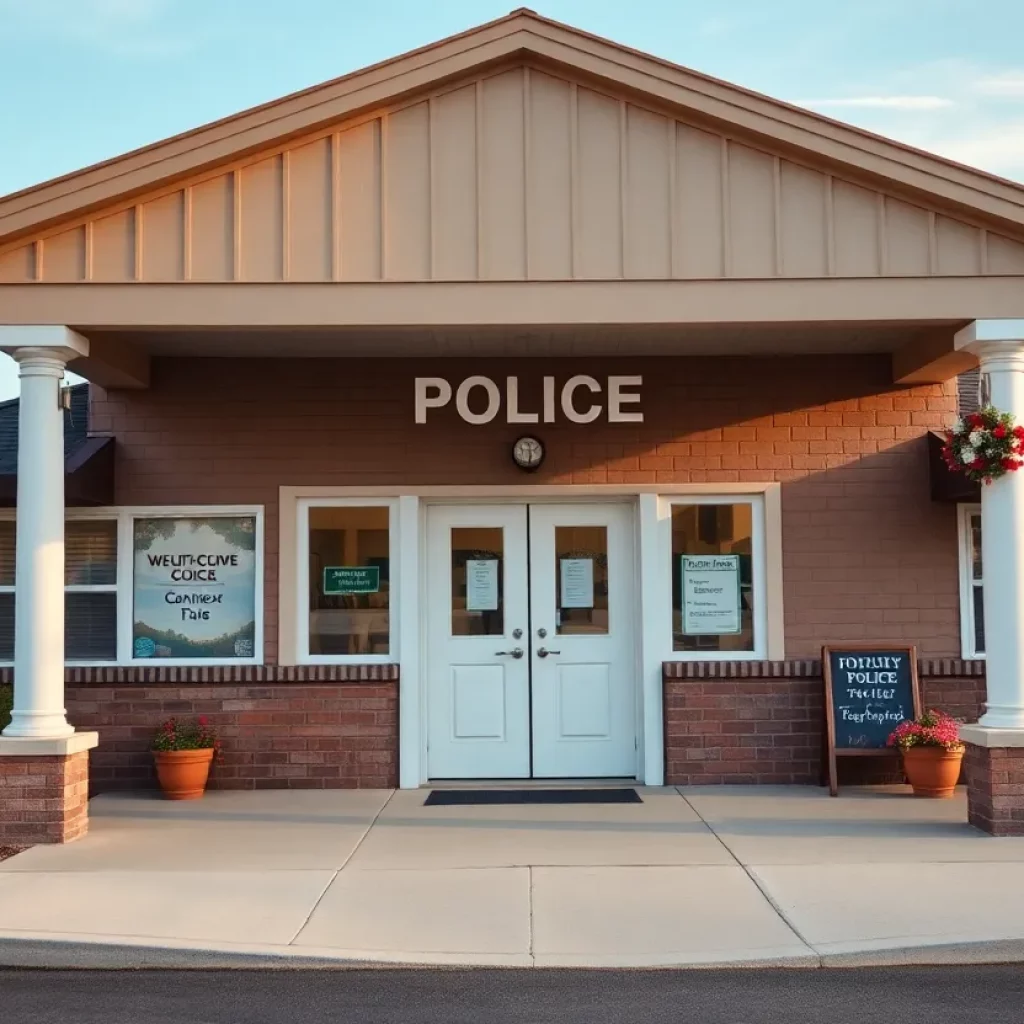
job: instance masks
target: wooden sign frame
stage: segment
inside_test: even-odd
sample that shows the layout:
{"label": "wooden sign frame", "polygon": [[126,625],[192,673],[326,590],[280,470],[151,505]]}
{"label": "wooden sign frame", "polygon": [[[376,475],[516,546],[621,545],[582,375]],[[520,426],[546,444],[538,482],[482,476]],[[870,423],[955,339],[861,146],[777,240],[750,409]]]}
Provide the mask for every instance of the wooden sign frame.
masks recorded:
{"label": "wooden sign frame", "polygon": [[913,712],[915,718],[921,715],[920,690],[918,676],[918,658],[916,645],[853,643],[831,646],[822,647],[822,664],[826,725],[825,746],[823,759],[822,784],[827,780],[831,797],[838,796],[837,769],[837,757],[864,757],[869,756],[891,758],[898,756],[898,751],[891,748],[837,748],[835,741],[835,718],[833,704],[831,658],[832,652],[896,652],[907,655],[909,659]]}

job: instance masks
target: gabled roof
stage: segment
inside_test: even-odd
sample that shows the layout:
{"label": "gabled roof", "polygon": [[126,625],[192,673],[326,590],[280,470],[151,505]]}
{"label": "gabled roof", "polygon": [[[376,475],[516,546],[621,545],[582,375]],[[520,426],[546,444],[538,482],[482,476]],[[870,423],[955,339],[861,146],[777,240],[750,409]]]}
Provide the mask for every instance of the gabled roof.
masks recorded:
{"label": "gabled roof", "polygon": [[673,64],[542,17],[524,8],[500,19],[370,67],[0,199],[0,245],[40,229],[146,192],[365,112],[388,105],[488,67],[526,59],[572,72],[575,76],[640,98],[652,108],[664,109],[686,119],[817,162],[836,166],[862,180],[987,221],[1019,236],[1024,228],[1024,187]]}

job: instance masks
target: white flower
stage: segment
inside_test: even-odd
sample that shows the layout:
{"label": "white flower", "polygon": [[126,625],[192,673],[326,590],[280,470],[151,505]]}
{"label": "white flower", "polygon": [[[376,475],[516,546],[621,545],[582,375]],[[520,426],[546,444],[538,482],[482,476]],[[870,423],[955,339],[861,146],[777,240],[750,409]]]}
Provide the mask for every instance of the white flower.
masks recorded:
{"label": "white flower", "polygon": [[975,449],[969,446],[965,446],[960,453],[961,461],[965,464],[970,464],[976,459],[977,453]]}
{"label": "white flower", "polygon": [[969,434],[967,440],[972,447],[977,448],[981,443],[984,436],[981,430],[976,429]]}
{"label": "white flower", "polygon": [[952,428],[953,432],[958,434],[964,431],[965,425],[964,421],[958,417]]}

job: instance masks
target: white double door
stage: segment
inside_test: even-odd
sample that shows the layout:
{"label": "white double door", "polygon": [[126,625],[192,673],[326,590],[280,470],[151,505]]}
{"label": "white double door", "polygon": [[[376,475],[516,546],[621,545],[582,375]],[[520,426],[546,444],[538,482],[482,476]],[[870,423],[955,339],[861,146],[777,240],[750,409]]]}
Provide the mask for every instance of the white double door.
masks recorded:
{"label": "white double door", "polygon": [[610,504],[430,506],[427,511],[425,616],[427,647],[428,776],[435,779],[636,777],[637,771],[636,734],[636,581],[631,506]]}

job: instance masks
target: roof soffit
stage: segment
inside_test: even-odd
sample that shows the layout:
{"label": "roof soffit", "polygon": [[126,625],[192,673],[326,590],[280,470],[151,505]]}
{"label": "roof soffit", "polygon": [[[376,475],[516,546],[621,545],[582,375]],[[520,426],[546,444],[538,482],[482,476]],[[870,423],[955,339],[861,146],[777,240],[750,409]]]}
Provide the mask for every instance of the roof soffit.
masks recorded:
{"label": "roof soffit", "polygon": [[385,62],[83,170],[0,199],[0,245],[56,224],[158,188],[379,108],[391,106],[487,68],[517,61],[536,62],[590,81],[683,120],[706,125],[818,165],[834,164],[847,174],[991,223],[1018,235],[1024,227],[1024,187],[887,140],[520,10],[499,20]]}

